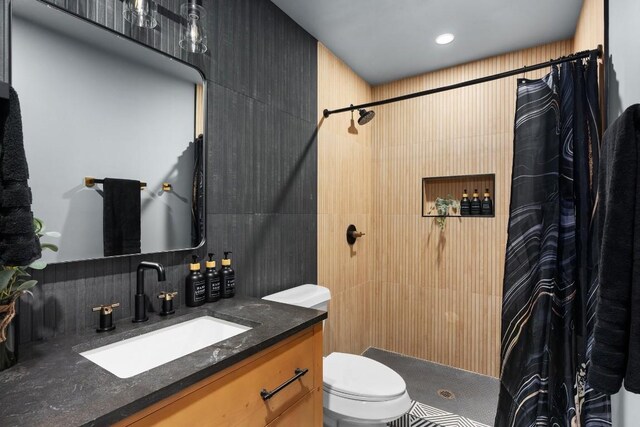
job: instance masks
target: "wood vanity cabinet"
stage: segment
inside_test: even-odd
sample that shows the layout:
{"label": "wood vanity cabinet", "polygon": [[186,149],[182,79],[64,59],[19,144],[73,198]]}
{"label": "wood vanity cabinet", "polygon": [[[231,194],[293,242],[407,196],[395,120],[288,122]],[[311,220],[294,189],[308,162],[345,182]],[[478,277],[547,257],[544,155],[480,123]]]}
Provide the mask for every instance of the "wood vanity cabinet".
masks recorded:
{"label": "wood vanity cabinet", "polygon": [[[119,422],[116,426],[184,426],[193,427],[197,426],[282,427],[322,427],[322,324],[320,323],[278,343],[202,381]],[[294,376],[296,369],[308,369],[308,372],[282,389],[268,400],[262,400],[261,390],[273,390]]]}

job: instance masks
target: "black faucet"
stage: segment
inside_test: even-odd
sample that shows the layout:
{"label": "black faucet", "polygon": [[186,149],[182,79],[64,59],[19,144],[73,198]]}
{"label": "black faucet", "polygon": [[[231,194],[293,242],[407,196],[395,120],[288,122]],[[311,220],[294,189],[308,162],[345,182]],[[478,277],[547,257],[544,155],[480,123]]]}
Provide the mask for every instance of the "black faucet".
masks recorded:
{"label": "black faucet", "polygon": [[158,276],[158,281],[165,281],[166,277],[164,267],[159,263],[143,261],[139,265],[137,269],[137,281],[135,299],[135,314],[132,322],[144,322],[148,320],[148,316],[146,314],[146,301],[144,293],[144,269],[156,269]]}

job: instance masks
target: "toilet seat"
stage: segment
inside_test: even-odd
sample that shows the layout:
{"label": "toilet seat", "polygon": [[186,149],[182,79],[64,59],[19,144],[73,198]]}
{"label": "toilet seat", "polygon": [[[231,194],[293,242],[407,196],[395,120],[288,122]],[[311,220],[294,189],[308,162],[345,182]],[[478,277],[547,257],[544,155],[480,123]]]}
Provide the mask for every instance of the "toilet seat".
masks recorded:
{"label": "toilet seat", "polygon": [[334,395],[350,399],[364,401],[389,401],[401,396],[406,392],[406,384],[400,375],[388,367],[372,359],[362,356],[335,352],[323,359],[323,390]]}
{"label": "toilet seat", "polygon": [[323,398],[325,410],[343,420],[387,422],[397,419],[410,409],[411,400],[406,390],[406,384],[400,375],[386,366],[372,359],[356,355],[341,353],[332,353],[323,360]]}

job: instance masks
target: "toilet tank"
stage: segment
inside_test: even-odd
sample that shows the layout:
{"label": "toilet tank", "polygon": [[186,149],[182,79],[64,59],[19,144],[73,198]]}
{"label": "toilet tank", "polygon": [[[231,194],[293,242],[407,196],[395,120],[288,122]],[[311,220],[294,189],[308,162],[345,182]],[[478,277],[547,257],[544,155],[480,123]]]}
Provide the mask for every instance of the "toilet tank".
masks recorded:
{"label": "toilet tank", "polygon": [[328,311],[328,303],[331,297],[329,289],[322,286],[311,284],[305,284],[299,286],[266,296],[262,299],[303,307],[316,309],[326,311]]}

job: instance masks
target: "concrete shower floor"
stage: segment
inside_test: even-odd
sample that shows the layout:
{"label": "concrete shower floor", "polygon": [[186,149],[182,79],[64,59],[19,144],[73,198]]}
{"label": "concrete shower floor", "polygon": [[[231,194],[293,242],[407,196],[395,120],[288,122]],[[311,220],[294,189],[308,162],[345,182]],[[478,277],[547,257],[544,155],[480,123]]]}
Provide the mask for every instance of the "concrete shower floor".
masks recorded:
{"label": "concrete shower floor", "polygon": [[[416,401],[490,426],[493,425],[496,411],[499,388],[499,381],[495,378],[422,360],[375,348],[369,348],[362,355],[376,360],[393,369],[405,380],[410,397]],[[437,394],[440,389],[450,390],[456,396],[452,399],[446,399]]]}

